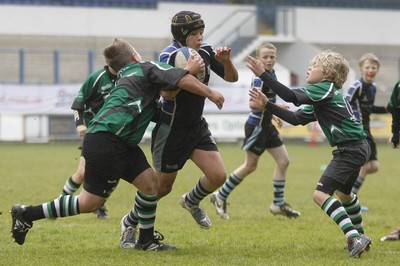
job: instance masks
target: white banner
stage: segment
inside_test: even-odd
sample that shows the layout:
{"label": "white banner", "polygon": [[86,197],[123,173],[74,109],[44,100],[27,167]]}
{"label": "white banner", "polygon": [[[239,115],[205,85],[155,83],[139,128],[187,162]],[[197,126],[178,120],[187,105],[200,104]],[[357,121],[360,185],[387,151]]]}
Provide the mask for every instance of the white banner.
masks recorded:
{"label": "white banner", "polygon": [[[71,105],[80,88],[81,84],[69,84],[67,85],[0,85],[0,114],[37,114],[60,115],[72,115]],[[220,92],[224,95],[225,101],[223,109],[219,110],[212,102],[206,100],[204,113],[219,113],[223,112],[234,113],[249,113],[248,101],[249,97],[247,88],[226,87],[214,87],[212,88]]]}
{"label": "white banner", "polygon": [[79,84],[73,84],[69,85],[0,85],[0,114],[35,114],[64,115],[72,115],[71,105],[81,85]]}

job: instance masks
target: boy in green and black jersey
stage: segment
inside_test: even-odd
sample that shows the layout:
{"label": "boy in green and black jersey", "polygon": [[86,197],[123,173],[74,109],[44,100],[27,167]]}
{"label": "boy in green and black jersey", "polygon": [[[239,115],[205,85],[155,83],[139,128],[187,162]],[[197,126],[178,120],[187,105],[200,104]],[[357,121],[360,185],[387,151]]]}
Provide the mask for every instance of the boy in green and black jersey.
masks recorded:
{"label": "boy in green and black jersey", "polygon": [[[352,187],[358,176],[358,172],[370,156],[370,150],[361,121],[356,119],[348,103],[339,91],[346,79],[349,71],[348,63],[340,54],[330,51],[325,51],[315,56],[311,62],[307,74],[307,82],[310,84],[303,88],[291,90],[271,77],[265,70],[261,62],[249,55],[247,59],[247,66],[258,76],[275,92],[284,100],[293,103],[298,106],[305,104],[303,108],[295,112],[281,108],[268,100],[266,96],[258,90],[250,90],[249,94],[253,102],[250,104],[256,109],[267,110],[293,125],[306,124],[317,120],[331,146],[338,146],[333,152],[333,158],[319,180],[313,196],[314,202],[320,206],[325,213],[331,217],[344,233],[347,239],[347,247],[350,252],[350,257],[360,256],[365,250],[369,250],[371,239],[364,234],[360,204],[356,195],[352,193]],[[337,195],[340,200],[334,199],[333,194]]]}

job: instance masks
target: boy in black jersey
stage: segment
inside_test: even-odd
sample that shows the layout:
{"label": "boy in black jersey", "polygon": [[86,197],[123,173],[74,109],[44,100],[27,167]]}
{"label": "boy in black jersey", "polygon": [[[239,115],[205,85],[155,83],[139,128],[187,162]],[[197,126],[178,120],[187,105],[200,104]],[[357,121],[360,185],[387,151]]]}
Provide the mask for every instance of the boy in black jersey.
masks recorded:
{"label": "boy in black jersey", "polygon": [[[98,209],[111,194],[117,186],[121,178],[135,186],[137,190],[135,201],[135,205],[139,215],[139,238],[135,245],[135,249],[161,251],[177,248],[161,242],[162,236],[154,233],[154,227],[157,202],[158,184],[156,174],[149,164],[142,150],[138,145],[150,121],[156,112],[158,100],[161,92],[166,98],[175,96],[180,89],[186,89],[208,98],[221,109],[224,99],[221,94],[212,90],[189,74],[187,70],[174,68],[167,64],[159,62],[142,62],[140,56],[130,44],[123,40],[115,39],[113,43],[104,49],[104,55],[107,65],[118,71],[119,79],[115,87],[105,101],[103,106],[91,121],[83,142],[83,155],[86,161],[83,188],[79,196],[71,195],[62,196],[52,201],[35,206],[15,205],[11,208],[12,224],[12,235],[16,242],[21,245],[25,242],[25,238],[34,221],[41,219],[71,216],[91,212]],[[198,70],[200,65],[192,65]]]}
{"label": "boy in black jersey", "polygon": [[[194,188],[189,192],[182,195],[180,203],[183,208],[189,211],[199,226],[204,229],[210,228],[212,224],[204,210],[199,203],[224,183],[226,179],[226,171],[217,146],[212,136],[205,119],[202,115],[205,101],[205,97],[186,91],[180,91],[174,98],[161,100],[162,107],[160,119],[152,133],[152,148],[153,164],[156,170],[159,181],[158,198],[162,198],[170,193],[178,173],[184,166],[189,158],[200,168],[204,175],[200,177]],[[171,32],[174,39],[172,43],[161,52],[159,61],[174,65],[176,53],[183,46],[187,46],[196,50],[204,61],[205,74],[203,84],[208,84],[211,70],[226,81],[234,82],[238,80],[238,73],[230,57],[231,49],[226,47],[217,48],[216,52],[209,44],[203,43],[203,36],[205,25],[200,14],[190,11],[181,11],[173,16],[171,23]],[[137,223],[137,214],[133,211],[126,217],[125,222],[135,228]]]}
{"label": "boy in black jersey", "polygon": [[[376,144],[370,130],[370,115],[373,113],[382,114],[388,112],[384,106],[375,106],[375,98],[377,90],[374,80],[380,68],[380,63],[378,57],[371,53],[367,53],[362,55],[359,61],[359,66],[361,73],[361,77],[352,84],[348,90],[345,97],[349,102],[353,110],[354,116],[363,123],[364,130],[367,135],[366,140],[370,146],[371,152],[370,157],[365,165],[361,167],[358,178],[353,187],[352,192],[357,195],[365,180],[368,174],[377,173],[379,166]],[[368,211],[367,207],[362,206],[362,211]]]}
{"label": "boy in black jersey", "polygon": [[[299,105],[306,104],[303,108],[295,112],[284,109],[270,102],[266,96],[258,90],[250,90],[249,94],[253,101],[252,106],[256,109],[267,110],[293,125],[306,124],[317,120],[320,126],[332,147],[337,146],[333,153],[333,158],[319,180],[313,195],[314,202],[321,207],[324,212],[331,217],[344,233],[347,239],[347,247],[350,253],[350,257],[360,256],[365,250],[369,250],[371,239],[364,234],[360,204],[356,195],[351,191],[361,166],[365,164],[370,154],[370,150],[362,124],[353,114],[349,104],[339,91],[347,77],[349,69],[348,63],[340,54],[330,51],[324,51],[315,56],[310,63],[307,73],[307,82],[310,84],[303,88],[291,90],[271,77],[265,70],[261,62],[249,55],[247,59],[247,66],[284,100]],[[332,194],[336,194],[340,201],[334,198]]]}
{"label": "boy in black jersey", "polygon": [[[220,189],[211,195],[211,201],[214,205],[218,214],[224,219],[229,219],[226,206],[227,204],[227,198],[233,191],[238,186],[243,182],[246,177],[256,170],[261,157],[266,150],[271,155],[275,162],[275,168],[273,174],[273,201],[269,208],[271,213],[275,215],[283,215],[289,218],[296,218],[300,216],[300,212],[293,209],[285,200],[284,194],[285,190],[287,168],[289,164],[289,156],[278,130],[272,122],[273,120],[278,124],[278,128],[282,126],[282,120],[267,111],[264,111],[252,109],[248,118],[245,124],[245,136],[242,148],[246,153],[246,157],[244,162],[230,174],[227,180]],[[265,70],[277,80],[275,73],[274,66],[277,60],[277,49],[272,43],[264,43],[256,48],[257,59],[263,62]],[[251,88],[262,90],[272,102],[276,102],[276,93],[269,88],[259,77],[254,76],[251,83]]]}

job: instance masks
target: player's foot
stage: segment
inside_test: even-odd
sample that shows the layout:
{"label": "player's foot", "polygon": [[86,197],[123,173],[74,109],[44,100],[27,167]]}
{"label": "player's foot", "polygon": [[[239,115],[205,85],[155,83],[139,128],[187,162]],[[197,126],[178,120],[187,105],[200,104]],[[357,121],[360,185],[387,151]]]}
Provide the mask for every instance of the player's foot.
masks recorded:
{"label": "player's foot", "polygon": [[188,206],[186,200],[186,195],[188,194],[184,194],[181,198],[180,203],[182,207],[190,212],[194,219],[201,228],[205,229],[209,229],[211,226],[212,225],[210,220],[209,218],[203,209],[203,208],[198,205],[196,206],[191,206],[193,207]]}
{"label": "player's foot", "polygon": [[384,241],[392,241],[399,240],[400,238],[400,227],[397,227],[396,230],[392,231],[391,233],[386,236],[383,237],[379,240]]}
{"label": "player's foot", "polygon": [[97,213],[97,218],[100,219],[108,219],[110,218],[107,213],[107,210],[105,204],[103,204],[99,209],[94,212],[96,215]]}
{"label": "player's foot", "polygon": [[300,216],[301,215],[299,211],[293,210],[289,204],[285,202],[284,204],[279,206],[272,203],[270,207],[270,212],[275,215],[283,215],[289,218],[296,218]]}
{"label": "player's foot", "polygon": [[11,213],[12,221],[12,226],[11,233],[12,231],[12,236],[19,245],[23,245],[25,241],[26,235],[31,227],[32,229],[33,223],[30,221],[28,221],[23,218],[23,213],[26,212],[26,206],[24,205],[17,204],[12,207],[12,208],[10,212]]}
{"label": "player's foot", "polygon": [[223,219],[227,220],[229,219],[229,215],[227,213],[227,202],[223,200],[218,197],[218,192],[215,192],[210,195],[211,201],[214,205],[216,209],[217,214]]}
{"label": "player's foot", "polygon": [[[349,250],[349,243],[348,243],[344,246],[344,250]],[[364,251],[369,251],[369,246],[368,248]],[[359,234],[362,235],[362,233]]]}
{"label": "player's foot", "polygon": [[164,238],[162,234],[157,231],[155,231],[154,234],[154,238],[150,241],[144,244],[137,242],[135,246],[136,249],[146,251],[164,251],[177,249],[177,247],[172,245],[171,245],[161,242]]}
{"label": "player's foot", "polygon": [[369,250],[372,240],[367,236],[363,234],[360,235],[360,236],[352,238],[348,240],[348,248],[350,253],[349,256],[351,258],[356,257],[360,257],[363,252]]}
{"label": "player's foot", "polygon": [[127,215],[126,215],[121,219],[120,226],[120,244],[121,248],[127,249],[130,248],[135,248],[136,242],[137,228],[135,227],[129,226],[127,228],[124,224],[124,221]]}
{"label": "player's foot", "polygon": [[369,208],[365,206],[361,206],[360,209],[361,207],[361,212],[366,212],[370,209]]}

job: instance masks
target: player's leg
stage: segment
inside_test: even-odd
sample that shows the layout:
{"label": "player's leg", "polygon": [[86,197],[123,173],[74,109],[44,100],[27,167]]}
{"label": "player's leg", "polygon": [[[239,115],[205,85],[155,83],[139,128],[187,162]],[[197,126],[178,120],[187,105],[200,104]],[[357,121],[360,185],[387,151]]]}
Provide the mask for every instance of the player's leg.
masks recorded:
{"label": "player's leg", "polygon": [[[124,180],[131,183],[138,189],[135,198],[135,203],[134,207],[129,214],[125,215],[121,220],[121,232],[120,243],[122,248],[131,248],[133,247],[140,250],[149,250],[160,251],[172,249],[175,249],[176,247],[160,242],[162,235],[154,231],[154,226],[156,217],[158,186],[158,177],[147,161],[145,155],[139,146],[138,147],[130,148],[129,155],[129,159],[127,162],[127,166],[124,172]],[[135,225],[129,218],[132,212],[135,217]],[[136,234],[139,230],[139,238],[136,242]]]}
{"label": "player's leg", "polygon": [[[121,233],[120,244],[122,248],[134,248],[136,241],[136,237],[139,220],[139,216],[136,203],[131,211],[127,214],[121,219]],[[177,175],[177,172],[169,173],[163,173],[156,170],[156,174],[158,182],[158,191],[159,191],[157,196],[158,200],[170,193],[172,187]]]}
{"label": "player's leg", "polygon": [[[81,155],[78,167],[76,171],[66,182],[63,188],[63,190],[60,196],[67,195],[71,195],[75,193],[81,186],[83,182],[85,173],[85,158]],[[98,219],[109,219],[109,217],[107,214],[107,210],[105,204],[103,204],[93,213],[97,214]]]}
{"label": "player's leg", "polygon": [[356,178],[360,168],[365,162],[369,155],[369,146],[365,143],[357,145],[348,145],[341,147],[333,151],[333,158],[325,170],[319,181],[313,195],[313,200],[339,227],[346,236],[350,254],[350,257],[360,256],[364,251],[368,249],[371,243],[371,239],[363,234],[361,235],[355,227],[348,213],[345,208],[339,200],[331,196],[336,192],[342,202],[348,202],[352,199],[351,190],[353,184]]}
{"label": "player's leg", "polygon": [[356,181],[353,186],[352,191],[354,194],[358,194],[366,179],[366,175],[374,173],[377,172],[379,167],[379,163],[377,157],[377,149],[376,144],[373,139],[370,135],[367,139],[371,151],[370,156],[368,162],[361,167],[358,177]]}
{"label": "player's leg", "polygon": [[251,173],[256,170],[257,166],[260,156],[257,155],[250,151],[246,151],[245,160],[243,164],[239,166],[236,170],[231,173],[226,181],[219,190],[211,194],[211,201],[214,205],[216,209],[217,214],[223,219],[229,219],[229,215],[227,213],[227,198],[238,185]]}
{"label": "player's leg", "polygon": [[200,202],[224,183],[226,178],[226,174],[222,159],[215,145],[210,142],[210,147],[203,146],[208,150],[199,149],[195,149],[190,156],[191,160],[197,165],[204,174],[198,181],[194,188],[190,192],[183,195],[180,202],[183,208],[184,208],[190,212],[195,220],[201,228],[206,229],[210,228],[212,224],[209,218],[202,207],[200,206]]}
{"label": "player's leg", "polygon": [[289,218],[295,218],[300,217],[301,213],[291,208],[291,206],[285,200],[284,194],[285,190],[286,178],[287,169],[290,162],[288,152],[283,144],[273,148],[268,148],[267,150],[273,158],[275,162],[275,167],[273,175],[273,180],[274,196],[273,201],[270,207],[270,212],[276,215],[278,214],[286,216]]}
{"label": "player's leg", "polygon": [[175,249],[177,247],[166,244],[160,241],[164,237],[159,233],[154,231],[154,227],[156,215],[157,203],[158,179],[153,169],[149,168],[135,178],[132,184],[138,188],[135,198],[135,206],[139,219],[139,237],[135,245],[135,249],[144,250],[161,251]]}
{"label": "player's leg", "polygon": [[156,171],[156,174],[158,178],[158,199],[160,199],[165,196],[169,194],[172,190],[173,185],[176,179],[178,172],[166,173],[158,171]]}
{"label": "player's leg", "polygon": [[90,193],[83,189],[81,193],[78,196],[72,195],[61,196],[49,202],[34,206],[29,206],[17,204],[13,206],[11,210],[12,222],[12,235],[16,242],[21,245],[24,244],[26,235],[32,226],[34,221],[46,218],[58,218],[77,215],[81,213],[85,213],[92,212],[101,206],[104,201],[104,198]]}
{"label": "player's leg", "polygon": [[85,160],[83,156],[80,156],[79,164],[77,169],[75,173],[67,180],[60,195],[60,196],[71,195],[73,194],[79,189],[83,182],[84,176],[85,164]]}

